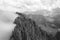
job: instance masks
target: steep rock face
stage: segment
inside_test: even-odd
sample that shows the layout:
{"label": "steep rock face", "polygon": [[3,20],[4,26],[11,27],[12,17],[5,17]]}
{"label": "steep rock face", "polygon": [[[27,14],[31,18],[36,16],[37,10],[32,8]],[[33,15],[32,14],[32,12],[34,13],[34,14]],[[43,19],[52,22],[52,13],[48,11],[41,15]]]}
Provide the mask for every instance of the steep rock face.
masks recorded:
{"label": "steep rock face", "polygon": [[[34,19],[30,18],[25,15],[21,13],[17,13],[19,15],[19,17],[17,17],[14,22],[16,24],[16,26],[13,32],[12,32],[12,35],[10,40],[58,40],[56,39],[54,34],[57,34],[55,33],[56,30],[55,30],[56,28],[54,29],[54,28],[53,29],[51,23],[48,22],[44,19],[44,17],[42,16],[37,19],[42,19],[42,21],[40,21],[40,22]],[[42,30],[45,29],[44,27],[46,27],[47,28],[47,30]],[[48,27],[51,27],[48,29]],[[43,19],[44,19],[44,20]],[[39,22],[39,23],[38,22]],[[43,28],[42,28],[43,27]],[[52,31],[52,32],[51,32]]]}

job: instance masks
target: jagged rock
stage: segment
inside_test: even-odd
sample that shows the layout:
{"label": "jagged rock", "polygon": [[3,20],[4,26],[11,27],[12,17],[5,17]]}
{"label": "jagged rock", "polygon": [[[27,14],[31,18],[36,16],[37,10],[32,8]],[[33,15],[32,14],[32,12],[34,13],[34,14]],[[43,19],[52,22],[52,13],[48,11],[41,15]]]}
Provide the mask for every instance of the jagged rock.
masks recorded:
{"label": "jagged rock", "polygon": [[46,22],[41,21],[44,23],[41,24],[40,22],[40,25],[39,25],[37,24],[35,20],[32,19],[27,17],[23,14],[21,13],[16,13],[20,16],[16,18],[14,22],[16,25],[16,26],[13,32],[12,33],[11,39],[9,40],[57,40],[54,35],[54,38],[53,35],[48,33],[49,32],[47,32],[43,30],[42,30],[40,26],[41,25],[42,25],[46,27],[46,24],[45,25]]}

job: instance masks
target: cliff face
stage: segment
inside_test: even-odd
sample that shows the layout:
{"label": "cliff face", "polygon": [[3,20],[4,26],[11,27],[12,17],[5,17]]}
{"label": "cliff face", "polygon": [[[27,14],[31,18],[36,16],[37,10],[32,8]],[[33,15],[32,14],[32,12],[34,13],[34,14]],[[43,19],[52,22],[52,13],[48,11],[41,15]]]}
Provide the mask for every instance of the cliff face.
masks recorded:
{"label": "cliff face", "polygon": [[[56,30],[58,28],[52,27],[52,23],[51,23],[45,20],[43,16],[38,17],[38,19],[42,19],[42,22],[41,21],[37,21],[36,17],[35,19],[30,18],[21,13],[17,13],[19,15],[19,17],[17,17],[14,22],[16,25],[13,32],[12,32],[12,35],[10,40],[57,40],[55,36],[56,35]],[[35,15],[37,17],[36,15]],[[41,17],[41,18],[40,18]],[[36,19],[36,20],[35,19]],[[47,29],[47,30],[46,30]]]}

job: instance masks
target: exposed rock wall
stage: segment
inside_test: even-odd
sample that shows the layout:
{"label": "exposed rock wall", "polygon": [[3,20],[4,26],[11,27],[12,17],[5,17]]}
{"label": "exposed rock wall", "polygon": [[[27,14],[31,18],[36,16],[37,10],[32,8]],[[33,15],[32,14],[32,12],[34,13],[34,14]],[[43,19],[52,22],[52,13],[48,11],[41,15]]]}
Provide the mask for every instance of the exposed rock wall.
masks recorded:
{"label": "exposed rock wall", "polygon": [[[47,22],[44,20],[44,23],[43,20],[42,21],[40,24],[37,24],[37,21],[34,20],[30,18],[25,16],[24,14],[21,14],[21,13],[16,13],[19,14],[19,17],[16,18],[16,20],[14,22],[16,24],[16,26],[13,32],[12,32],[12,35],[10,40],[57,40],[55,36],[56,35],[56,32],[55,31],[57,31],[55,30],[56,28],[52,28],[52,25],[49,26],[48,24],[49,24],[49,22]],[[40,27],[46,27],[47,29],[46,31],[45,30],[43,30],[43,28]],[[48,29],[48,27],[51,27]],[[45,19],[43,18],[43,19]],[[48,23],[46,24],[46,23]],[[42,18],[41,18],[42,19]],[[50,23],[51,24],[51,23]],[[51,28],[52,28],[52,29]],[[52,31],[52,32],[51,31]]]}

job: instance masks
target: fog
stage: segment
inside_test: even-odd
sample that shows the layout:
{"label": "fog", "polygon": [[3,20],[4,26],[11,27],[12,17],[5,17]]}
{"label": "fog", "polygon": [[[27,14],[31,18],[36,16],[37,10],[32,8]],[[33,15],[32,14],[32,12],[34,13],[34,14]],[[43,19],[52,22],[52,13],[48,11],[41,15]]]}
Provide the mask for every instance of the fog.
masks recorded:
{"label": "fog", "polygon": [[11,12],[1,11],[0,9],[0,40],[8,40],[11,35],[13,30],[14,30],[15,24],[13,23],[15,19],[15,18],[18,16],[13,13],[15,12]]}

